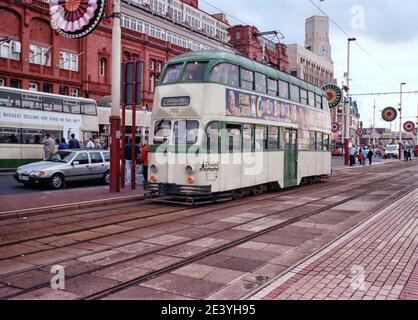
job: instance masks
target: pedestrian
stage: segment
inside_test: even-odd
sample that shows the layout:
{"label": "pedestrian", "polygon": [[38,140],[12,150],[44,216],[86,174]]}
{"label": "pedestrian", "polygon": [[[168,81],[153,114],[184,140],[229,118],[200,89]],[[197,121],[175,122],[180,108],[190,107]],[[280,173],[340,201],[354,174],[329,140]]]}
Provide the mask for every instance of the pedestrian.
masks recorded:
{"label": "pedestrian", "polygon": [[95,149],[101,149],[103,148],[101,143],[99,139],[95,136],[94,135],[93,140]]}
{"label": "pedestrian", "polygon": [[[131,176],[132,158],[133,146],[133,142],[132,138],[128,138],[128,142],[125,146],[125,185],[129,186],[131,183]],[[135,151],[138,155],[140,151],[138,146],[135,144]]]}
{"label": "pedestrian", "polygon": [[366,164],[366,159],[368,158],[368,154],[369,152],[368,147],[365,147],[362,152],[363,166],[367,165]]}
{"label": "pedestrian", "polygon": [[371,148],[368,153],[368,158],[370,167],[372,164],[372,162],[374,153]]}
{"label": "pedestrian", "polygon": [[60,143],[58,147],[58,150],[68,150],[69,148],[69,144],[67,143],[66,142],[65,138],[62,138]]}
{"label": "pedestrian", "polygon": [[86,149],[94,149],[95,147],[95,145],[92,138],[89,138],[89,139],[85,146]]}
{"label": "pedestrian", "polygon": [[363,163],[363,155],[362,150],[363,152],[362,148],[360,148],[358,153],[357,158],[359,162],[359,165],[362,165]]}
{"label": "pedestrian", "polygon": [[42,142],[44,146],[44,151],[45,157],[44,155],[44,160],[51,160],[54,153],[55,146],[55,142],[54,140],[48,132],[47,134],[46,132],[45,137]]}
{"label": "pedestrian", "polygon": [[144,183],[145,185],[148,181],[148,163],[149,165],[148,158],[148,150],[149,152],[148,142],[149,141],[145,140],[144,141],[141,154],[141,162],[143,166],[143,169]]}
{"label": "pedestrian", "polygon": [[71,134],[71,139],[69,141],[69,149],[80,149],[80,145],[79,141],[75,138],[75,134],[73,134],[75,133]]}
{"label": "pedestrian", "polygon": [[349,148],[350,161],[350,165],[351,167],[354,166],[356,161],[355,160],[356,150],[355,146],[351,146],[350,150]]}

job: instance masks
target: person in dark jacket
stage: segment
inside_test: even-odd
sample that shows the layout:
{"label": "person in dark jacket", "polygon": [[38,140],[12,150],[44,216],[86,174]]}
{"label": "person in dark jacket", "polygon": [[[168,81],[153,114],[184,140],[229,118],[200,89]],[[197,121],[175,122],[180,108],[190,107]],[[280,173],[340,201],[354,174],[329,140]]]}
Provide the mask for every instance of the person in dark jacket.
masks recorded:
{"label": "person in dark jacket", "polygon": [[58,147],[58,150],[68,150],[69,148],[69,144],[67,144],[65,138],[62,138],[60,143]]}
{"label": "person in dark jacket", "polygon": [[369,165],[372,165],[372,162],[374,153],[371,148],[370,150],[369,148],[369,151],[367,155],[369,161]]}
{"label": "person in dark jacket", "polygon": [[80,145],[79,141],[75,138],[75,134],[73,134],[75,133],[71,134],[71,139],[69,141],[69,149],[80,149]]}

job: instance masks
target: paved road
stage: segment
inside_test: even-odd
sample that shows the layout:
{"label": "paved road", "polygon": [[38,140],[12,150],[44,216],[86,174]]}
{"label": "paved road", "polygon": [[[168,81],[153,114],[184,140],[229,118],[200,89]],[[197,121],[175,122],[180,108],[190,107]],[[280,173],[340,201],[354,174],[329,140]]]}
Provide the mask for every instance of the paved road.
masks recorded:
{"label": "paved road", "polygon": [[[17,183],[11,174],[0,174],[0,196],[3,195],[26,194],[37,192],[43,192],[47,190],[51,191],[46,187],[36,186],[28,187],[24,187],[23,184]],[[89,182],[83,182],[67,184],[67,187],[70,189],[82,188],[91,187],[95,187],[103,185],[100,181],[93,181]],[[142,175],[137,175],[137,182],[142,184]]]}

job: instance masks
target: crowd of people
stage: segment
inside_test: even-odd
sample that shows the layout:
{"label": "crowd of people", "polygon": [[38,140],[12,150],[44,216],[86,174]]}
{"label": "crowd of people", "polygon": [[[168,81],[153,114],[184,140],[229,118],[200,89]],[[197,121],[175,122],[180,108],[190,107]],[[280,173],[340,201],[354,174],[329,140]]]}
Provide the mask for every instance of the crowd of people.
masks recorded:
{"label": "crowd of people", "polygon": [[361,165],[365,166],[366,165],[366,161],[368,161],[368,165],[372,165],[373,159],[375,153],[369,146],[361,147],[357,147],[353,145],[349,150],[350,160],[350,166],[355,166],[357,161],[359,165]]}

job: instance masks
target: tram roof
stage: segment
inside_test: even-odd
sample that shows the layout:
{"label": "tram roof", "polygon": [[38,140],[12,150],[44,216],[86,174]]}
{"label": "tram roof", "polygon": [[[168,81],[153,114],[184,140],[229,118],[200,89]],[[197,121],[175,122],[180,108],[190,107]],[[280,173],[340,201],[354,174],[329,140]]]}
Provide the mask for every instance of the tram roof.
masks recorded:
{"label": "tram roof", "polygon": [[203,50],[205,51],[200,51],[183,54],[169,60],[168,63],[182,63],[187,61],[212,60],[210,61],[217,60],[220,62],[228,62],[250,70],[265,74],[270,78],[282,80],[298,86],[303,89],[313,92],[319,95],[326,96],[325,92],[322,89],[291,75],[260,63],[247,58],[241,55],[226,51],[216,50]]}

